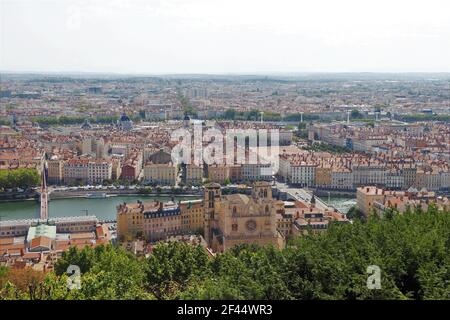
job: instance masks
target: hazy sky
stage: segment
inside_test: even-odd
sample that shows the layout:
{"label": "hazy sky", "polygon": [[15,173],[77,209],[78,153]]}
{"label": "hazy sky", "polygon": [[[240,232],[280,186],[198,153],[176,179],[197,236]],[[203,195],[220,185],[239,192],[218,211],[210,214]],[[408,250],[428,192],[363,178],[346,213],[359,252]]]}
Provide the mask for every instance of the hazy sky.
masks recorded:
{"label": "hazy sky", "polygon": [[374,1],[352,0],[316,0],[312,1],[286,0],[267,1],[263,0],[22,0],[0,0],[1,35],[0,50],[0,71],[72,71],[138,73],[239,73],[262,72],[350,72],[357,71],[390,72],[419,71],[428,72],[450,72],[450,0],[380,0]]}

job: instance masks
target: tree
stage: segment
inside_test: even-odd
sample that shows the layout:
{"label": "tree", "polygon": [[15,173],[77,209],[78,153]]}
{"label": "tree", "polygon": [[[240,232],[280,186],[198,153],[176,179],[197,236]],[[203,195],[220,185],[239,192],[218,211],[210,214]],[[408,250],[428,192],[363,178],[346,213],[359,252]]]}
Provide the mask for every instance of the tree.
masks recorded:
{"label": "tree", "polygon": [[153,250],[152,254],[147,261],[146,276],[146,286],[158,299],[169,298],[173,298],[178,295],[180,290],[186,289],[189,285],[190,281],[197,280],[209,275],[208,266],[208,257],[206,251],[200,246],[193,247],[185,243],[177,242],[159,243]]}
{"label": "tree", "polygon": [[358,110],[357,109],[353,109],[351,112],[351,118],[354,119],[359,119],[363,118],[363,117],[362,113]]}
{"label": "tree", "polygon": [[228,109],[227,109],[224,114],[224,118],[228,120],[234,120],[236,116],[236,110],[232,108]]}
{"label": "tree", "polygon": [[247,114],[247,120],[258,120],[259,114],[260,114],[259,110],[254,109],[250,111]]}
{"label": "tree", "polygon": [[38,186],[40,181],[40,176],[36,169],[28,168],[19,168],[14,170],[6,169],[0,170],[0,189],[17,188],[27,189],[29,188]]}
{"label": "tree", "polygon": [[[421,207],[411,208],[401,215],[395,209],[381,217],[374,215],[363,221],[356,219],[351,224],[331,223],[326,233],[310,234],[292,239],[283,251],[271,246],[239,245],[211,257],[201,245],[195,246],[182,242],[162,242],[156,245],[148,258],[138,257],[120,247],[109,246],[87,247],[83,249],[72,248],[63,254],[55,266],[55,271],[45,274],[29,269],[12,269],[0,267],[0,299],[270,299],[450,299],[450,211],[441,211],[433,204],[425,211]],[[81,290],[71,290],[67,288],[67,267],[72,264],[81,268]],[[373,290],[367,287],[367,266],[377,265],[381,271],[381,289]]]}
{"label": "tree", "polygon": [[10,285],[8,289],[8,292],[14,291],[15,295],[24,298],[28,299],[33,300],[37,299],[42,293],[42,289],[40,285],[44,279],[44,273],[28,268],[20,269],[10,268],[4,275],[1,280],[2,283],[9,283]]}

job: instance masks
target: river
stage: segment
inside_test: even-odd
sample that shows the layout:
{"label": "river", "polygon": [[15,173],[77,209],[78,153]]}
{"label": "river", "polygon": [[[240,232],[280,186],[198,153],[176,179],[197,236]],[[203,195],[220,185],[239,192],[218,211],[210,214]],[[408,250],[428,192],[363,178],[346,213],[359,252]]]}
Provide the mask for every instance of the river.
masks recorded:
{"label": "river", "polygon": [[[60,217],[86,215],[86,210],[89,215],[94,215],[101,220],[110,220],[116,218],[116,206],[121,203],[126,202],[136,202],[137,200],[146,201],[158,200],[165,201],[169,201],[173,198],[169,196],[138,196],[134,195],[126,196],[122,195],[114,197],[90,199],[82,198],[60,199],[51,200],[49,203],[49,217]],[[2,220],[23,219],[39,218],[39,203],[34,200],[25,200],[27,201],[9,202],[0,202],[0,216]],[[201,197],[192,197],[175,196],[174,200],[198,199]]]}
{"label": "river", "polygon": [[[121,203],[126,202],[136,202],[137,200],[146,201],[156,200],[167,201],[171,200],[171,196],[139,196],[133,195],[127,196],[121,195],[121,196],[97,199],[76,198],[51,200],[49,203],[49,217],[56,217],[86,215],[86,210],[89,215],[94,215],[103,220],[108,220],[115,219],[116,215],[116,206]],[[25,200],[27,201],[9,202],[0,202],[0,216],[2,220],[21,219],[30,219],[39,217],[39,204],[34,200]],[[356,199],[336,197],[331,197],[329,203],[327,197],[322,197],[321,199],[345,213],[356,203]],[[196,197],[191,197],[175,196],[174,200],[197,199]]]}
{"label": "river", "polygon": [[355,198],[341,197],[330,197],[328,200],[328,197],[324,196],[325,197],[320,197],[324,202],[336,208],[343,213],[347,213],[350,208],[355,205],[356,205],[356,200]]}

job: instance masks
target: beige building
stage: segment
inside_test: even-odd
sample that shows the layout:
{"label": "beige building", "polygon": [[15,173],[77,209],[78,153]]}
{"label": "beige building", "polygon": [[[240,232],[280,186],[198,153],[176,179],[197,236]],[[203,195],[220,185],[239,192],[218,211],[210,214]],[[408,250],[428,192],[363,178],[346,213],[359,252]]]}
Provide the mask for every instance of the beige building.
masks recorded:
{"label": "beige building", "polygon": [[279,201],[272,198],[272,192],[270,184],[266,182],[254,182],[251,196],[243,194],[221,195],[220,184],[212,183],[205,187],[204,203],[205,211],[205,238],[212,249],[220,252],[240,244],[253,244],[264,245],[271,244],[277,247],[284,247],[284,237],[277,231],[277,210],[280,204]]}
{"label": "beige building", "polygon": [[110,180],[112,176],[112,165],[111,161],[101,160],[95,160],[88,163],[88,183],[91,184],[101,184],[106,180]]}
{"label": "beige building", "polygon": [[112,165],[112,171],[111,178],[112,180],[116,180],[120,178],[121,174],[121,167],[122,169],[121,159],[119,158],[113,158],[111,159]]}
{"label": "beige building", "polygon": [[85,159],[70,159],[64,163],[63,168],[63,175],[65,184],[80,183],[86,183],[88,178],[88,168],[89,160]]}
{"label": "beige building", "polygon": [[374,186],[368,186],[366,187],[361,187],[357,188],[357,194],[356,192],[357,200],[357,207],[366,217],[373,213],[375,206],[375,202],[383,203],[385,196],[385,191],[381,189]]}
{"label": "beige building", "polygon": [[112,165],[111,161],[107,160],[78,159],[72,159],[67,161],[63,165],[63,179],[65,184],[77,183],[100,184],[105,180],[110,180],[112,176]]}
{"label": "beige building", "polygon": [[158,185],[175,185],[177,176],[177,166],[170,162],[166,164],[161,163],[161,164],[149,162],[144,167],[144,181],[151,184]]}
{"label": "beige building", "polygon": [[230,170],[229,166],[223,165],[209,165],[208,168],[208,178],[210,182],[212,182],[222,184],[227,180],[230,179]]}
{"label": "beige building", "polygon": [[181,227],[183,232],[187,233],[191,233],[195,232],[196,233],[200,231],[203,232],[204,226],[204,216],[203,199],[195,200],[180,201],[179,205],[181,213]]}
{"label": "beige building", "polygon": [[63,180],[63,161],[58,159],[51,159],[47,161],[48,184],[58,184],[62,182]]}
{"label": "beige building", "polygon": [[151,242],[165,239],[170,236],[176,235],[182,233],[181,222],[181,215],[179,206],[172,202],[163,203],[158,201],[144,202],[139,201],[131,204],[123,203],[117,207],[117,232],[119,241],[127,241],[142,237]]}
{"label": "beige building", "polygon": [[197,166],[192,164],[188,164],[187,166],[186,164],[186,173],[185,182],[187,185],[191,185],[195,186],[201,184],[203,179],[203,167],[201,166]]}
{"label": "beige building", "polygon": [[375,212],[378,215],[383,215],[386,209],[392,208],[400,213],[405,212],[408,208],[413,209],[416,207],[421,207],[425,212],[427,209],[429,204],[433,203],[437,208],[439,210],[446,210],[450,207],[450,203],[448,197],[436,196],[435,192],[422,190],[420,191],[411,187],[406,191],[394,191],[373,187],[363,187],[358,189],[357,194],[358,207],[366,216]]}
{"label": "beige building", "polygon": [[330,166],[324,167],[325,166],[315,167],[315,186],[320,187],[331,187],[332,181],[332,171]]}

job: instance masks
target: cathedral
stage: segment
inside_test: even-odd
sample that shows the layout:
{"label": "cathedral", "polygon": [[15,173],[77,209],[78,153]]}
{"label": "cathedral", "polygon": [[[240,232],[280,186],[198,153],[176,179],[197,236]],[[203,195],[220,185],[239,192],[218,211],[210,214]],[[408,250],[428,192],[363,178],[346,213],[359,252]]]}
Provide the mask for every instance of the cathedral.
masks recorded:
{"label": "cathedral", "polygon": [[212,183],[205,186],[204,202],[205,220],[205,238],[211,248],[216,252],[221,252],[239,244],[253,244],[264,245],[271,244],[279,248],[284,247],[284,239],[277,229],[277,223],[276,216],[283,206],[283,202],[272,198],[272,190],[269,182],[255,182],[253,186],[251,196],[240,194],[222,195],[220,185],[216,183]]}

